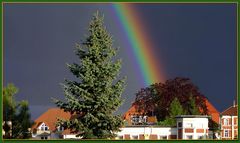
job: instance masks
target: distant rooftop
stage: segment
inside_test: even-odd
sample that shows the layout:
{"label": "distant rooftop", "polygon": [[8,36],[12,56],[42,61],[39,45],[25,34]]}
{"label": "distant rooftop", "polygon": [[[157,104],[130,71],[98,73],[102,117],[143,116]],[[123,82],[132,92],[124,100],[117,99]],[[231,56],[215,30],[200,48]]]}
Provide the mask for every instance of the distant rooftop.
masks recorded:
{"label": "distant rooftop", "polygon": [[206,115],[178,115],[174,118],[210,118],[210,116]]}
{"label": "distant rooftop", "polygon": [[138,128],[146,127],[157,128],[172,128],[176,127],[176,125],[172,126],[166,125],[127,125],[129,126],[124,126],[124,128],[133,128],[131,127]]}
{"label": "distant rooftop", "polygon": [[222,115],[226,115],[233,116],[237,116],[238,114],[237,115],[238,105],[233,105],[235,106],[232,106],[228,108],[220,114]]}

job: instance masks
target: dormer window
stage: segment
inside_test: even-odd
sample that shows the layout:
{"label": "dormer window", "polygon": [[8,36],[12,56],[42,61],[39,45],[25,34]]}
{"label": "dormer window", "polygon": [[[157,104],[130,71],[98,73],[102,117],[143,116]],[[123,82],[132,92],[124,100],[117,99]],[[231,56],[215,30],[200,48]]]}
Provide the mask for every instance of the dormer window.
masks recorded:
{"label": "dormer window", "polygon": [[43,123],[40,128],[42,131],[48,131],[49,129],[49,127],[44,123]]}

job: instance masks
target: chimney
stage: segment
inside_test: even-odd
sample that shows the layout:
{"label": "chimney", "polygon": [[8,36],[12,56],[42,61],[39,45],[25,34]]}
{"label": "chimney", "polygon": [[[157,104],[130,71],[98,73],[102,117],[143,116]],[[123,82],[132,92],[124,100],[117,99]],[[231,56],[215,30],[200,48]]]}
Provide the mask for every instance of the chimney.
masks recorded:
{"label": "chimney", "polygon": [[233,100],[233,107],[235,107],[235,100]]}

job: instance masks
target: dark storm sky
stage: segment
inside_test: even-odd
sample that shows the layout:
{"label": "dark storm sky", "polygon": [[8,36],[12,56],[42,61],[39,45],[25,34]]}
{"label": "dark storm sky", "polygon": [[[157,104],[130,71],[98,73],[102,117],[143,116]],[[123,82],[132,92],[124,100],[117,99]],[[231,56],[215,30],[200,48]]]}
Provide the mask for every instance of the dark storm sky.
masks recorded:
{"label": "dark storm sky", "polygon": [[[121,97],[126,101],[119,109],[118,113],[123,113],[129,108],[135,97],[135,93],[143,86],[138,82],[140,77],[136,76],[139,71],[136,71],[129,55],[129,45],[125,40],[124,34],[117,20],[111,4],[4,4],[4,87],[8,83],[12,82],[21,90],[16,96],[16,100],[28,100],[29,102],[33,120],[48,108],[56,106],[51,102],[51,97],[63,99],[64,97],[60,84],[65,78],[69,79],[73,79],[73,77],[66,67],[66,63],[79,62],[73,51],[75,43],[84,40],[92,14],[98,10],[104,14],[106,27],[113,36],[115,47],[121,47],[117,57],[122,58],[123,62],[121,74],[128,77],[126,90]],[[142,21],[144,21],[145,27],[154,46],[154,51],[157,55],[156,59],[164,65],[162,70],[166,73],[166,79],[174,78],[178,76],[183,77],[188,77],[213,104],[220,112],[231,105],[237,94],[236,89],[236,33],[237,20],[236,16],[237,4],[158,4],[134,4],[135,7]]]}

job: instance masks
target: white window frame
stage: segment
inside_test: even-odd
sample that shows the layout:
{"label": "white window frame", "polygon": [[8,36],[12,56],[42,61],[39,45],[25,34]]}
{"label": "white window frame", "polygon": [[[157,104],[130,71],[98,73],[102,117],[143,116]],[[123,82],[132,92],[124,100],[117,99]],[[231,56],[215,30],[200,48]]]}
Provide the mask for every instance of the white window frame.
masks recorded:
{"label": "white window frame", "polygon": [[223,121],[223,125],[229,125],[229,119],[228,118],[224,118]]}
{"label": "white window frame", "polygon": [[[224,129],[223,136],[227,138],[230,137],[230,129]],[[228,136],[226,136],[226,133],[227,133]],[[226,132],[226,131],[227,131],[228,132]]]}

